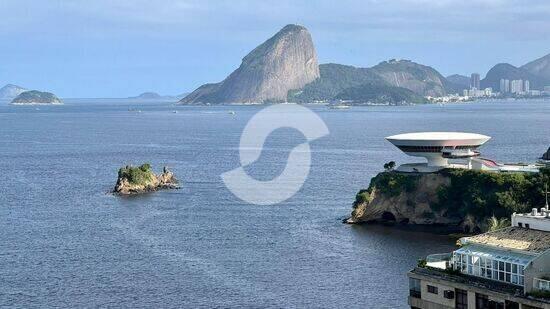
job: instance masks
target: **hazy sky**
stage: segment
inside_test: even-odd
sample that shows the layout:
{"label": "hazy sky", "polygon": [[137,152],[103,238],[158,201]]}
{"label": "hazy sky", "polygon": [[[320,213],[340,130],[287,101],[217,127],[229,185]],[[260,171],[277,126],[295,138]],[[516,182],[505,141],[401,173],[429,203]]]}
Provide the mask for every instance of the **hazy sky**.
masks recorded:
{"label": "hazy sky", "polygon": [[456,73],[467,74],[476,71],[484,75],[489,68],[500,61],[520,65],[550,52],[550,1],[527,1],[485,0],[481,1],[421,0],[384,1],[380,0],[299,1],[295,0],[261,1],[188,1],[103,0],[85,1],[52,1],[0,0],[0,84],[13,83],[29,88],[52,91],[62,97],[122,97],[136,95],[145,91],[154,91],[164,94],[176,94],[192,90],[202,83],[219,81],[238,66],[245,54],[290,22],[306,26],[312,34],[321,63],[332,62],[368,67],[391,58],[405,58],[434,67],[444,75]]}

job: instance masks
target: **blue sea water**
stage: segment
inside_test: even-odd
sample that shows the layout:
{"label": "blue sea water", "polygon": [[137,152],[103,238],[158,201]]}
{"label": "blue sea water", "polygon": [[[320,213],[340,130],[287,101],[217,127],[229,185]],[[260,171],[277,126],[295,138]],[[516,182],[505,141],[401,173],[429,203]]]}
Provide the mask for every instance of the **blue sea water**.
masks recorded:
{"label": "blue sea water", "polygon": [[[431,233],[403,230],[382,226],[353,226],[341,224],[341,219],[349,215],[355,194],[391,159],[400,163],[416,161],[401,153],[383,138],[388,135],[416,131],[462,131],[486,134],[493,137],[481,150],[484,156],[505,162],[534,162],[550,145],[550,101],[512,101],[400,107],[354,107],[349,110],[331,110],[321,106],[310,106],[327,124],[331,134],[311,143],[312,155],[311,173],[301,190],[293,198],[274,206],[251,205],[241,201],[225,188],[219,174],[239,166],[239,138],[246,123],[262,107],[246,106],[199,107],[176,106],[166,102],[143,102],[120,100],[66,100],[66,105],[31,107],[0,105],[0,307],[32,308],[59,307],[153,307],[157,308],[242,307],[340,307],[407,308],[408,283],[405,273],[415,265],[417,259],[431,253],[449,252],[454,246],[454,239]],[[182,189],[126,198],[105,194],[113,187],[119,166],[149,162],[159,171],[166,164],[182,181]],[[280,129],[270,136],[260,158],[248,171],[257,179],[270,179],[282,172],[290,149],[306,140],[300,133],[291,129]]]}

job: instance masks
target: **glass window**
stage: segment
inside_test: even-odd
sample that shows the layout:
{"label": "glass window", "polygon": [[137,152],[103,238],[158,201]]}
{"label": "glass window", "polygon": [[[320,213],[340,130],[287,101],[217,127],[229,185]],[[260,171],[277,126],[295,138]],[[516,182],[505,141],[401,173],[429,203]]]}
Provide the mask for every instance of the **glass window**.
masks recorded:
{"label": "glass window", "polygon": [[428,285],[427,286],[427,290],[429,293],[438,294],[438,288],[434,286]]}
{"label": "glass window", "polygon": [[458,309],[468,309],[468,304],[467,291],[459,289],[456,289],[455,292],[455,308]]}
{"label": "glass window", "polygon": [[518,273],[518,265],[516,264],[512,264],[512,272],[514,273]]}
{"label": "glass window", "polygon": [[421,298],[421,284],[419,279],[411,278],[409,278],[409,282],[410,296],[413,297],[417,298]]}
{"label": "glass window", "polygon": [[506,266],[506,272],[511,272],[511,263],[507,263],[505,264]]}

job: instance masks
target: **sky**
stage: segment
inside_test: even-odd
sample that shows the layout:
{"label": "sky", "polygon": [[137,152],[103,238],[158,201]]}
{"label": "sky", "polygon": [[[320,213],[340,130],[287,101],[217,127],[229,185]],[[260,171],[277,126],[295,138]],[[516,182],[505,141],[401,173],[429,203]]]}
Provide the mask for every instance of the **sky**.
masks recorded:
{"label": "sky", "polygon": [[550,0],[473,0],[469,1],[437,0],[332,0],[302,1],[298,0],[258,1],[171,0],[159,1],[132,0],[56,1],[0,0],[0,87],[10,82],[27,88],[50,91],[64,98],[126,97],[149,91],[173,95],[191,91],[203,83],[220,81],[236,68],[247,53],[289,23],[301,24],[310,30],[320,63],[332,62],[367,67],[392,58],[408,59],[433,67],[445,75],[479,73],[483,76],[496,63],[507,62],[518,66],[550,53]]}

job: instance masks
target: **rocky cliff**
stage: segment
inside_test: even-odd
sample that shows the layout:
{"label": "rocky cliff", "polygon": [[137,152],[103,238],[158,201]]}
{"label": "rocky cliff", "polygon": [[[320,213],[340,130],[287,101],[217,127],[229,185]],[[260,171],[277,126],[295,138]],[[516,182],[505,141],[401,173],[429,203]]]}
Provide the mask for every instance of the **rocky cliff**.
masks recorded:
{"label": "rocky cliff", "polygon": [[251,103],[282,102],[286,101],[289,90],[302,88],[319,77],[319,69],[314,45],[310,34],[306,28],[298,25],[287,25],[272,37],[257,47],[242,59],[242,63],[239,68],[232,73],[220,83],[203,85],[179,102],[190,104],[197,103]]}
{"label": "rocky cliff", "polygon": [[391,222],[405,224],[439,224],[448,226],[453,229],[457,229],[469,232],[486,230],[488,218],[494,216],[498,218],[508,218],[514,212],[528,212],[534,207],[541,207],[544,203],[541,191],[545,183],[550,180],[550,169],[543,169],[538,173],[498,173],[467,170],[444,170],[436,173],[426,174],[408,174],[393,172],[383,172],[373,178],[368,188],[358,193],[348,223],[375,222]]}
{"label": "rocky cliff", "polygon": [[129,195],[138,194],[155,191],[162,189],[174,189],[178,188],[178,182],[174,174],[165,167],[164,168],[162,173],[158,175],[155,175],[149,164],[144,164],[138,167],[127,166],[123,168],[119,169],[117,181],[112,193],[124,195]]}

